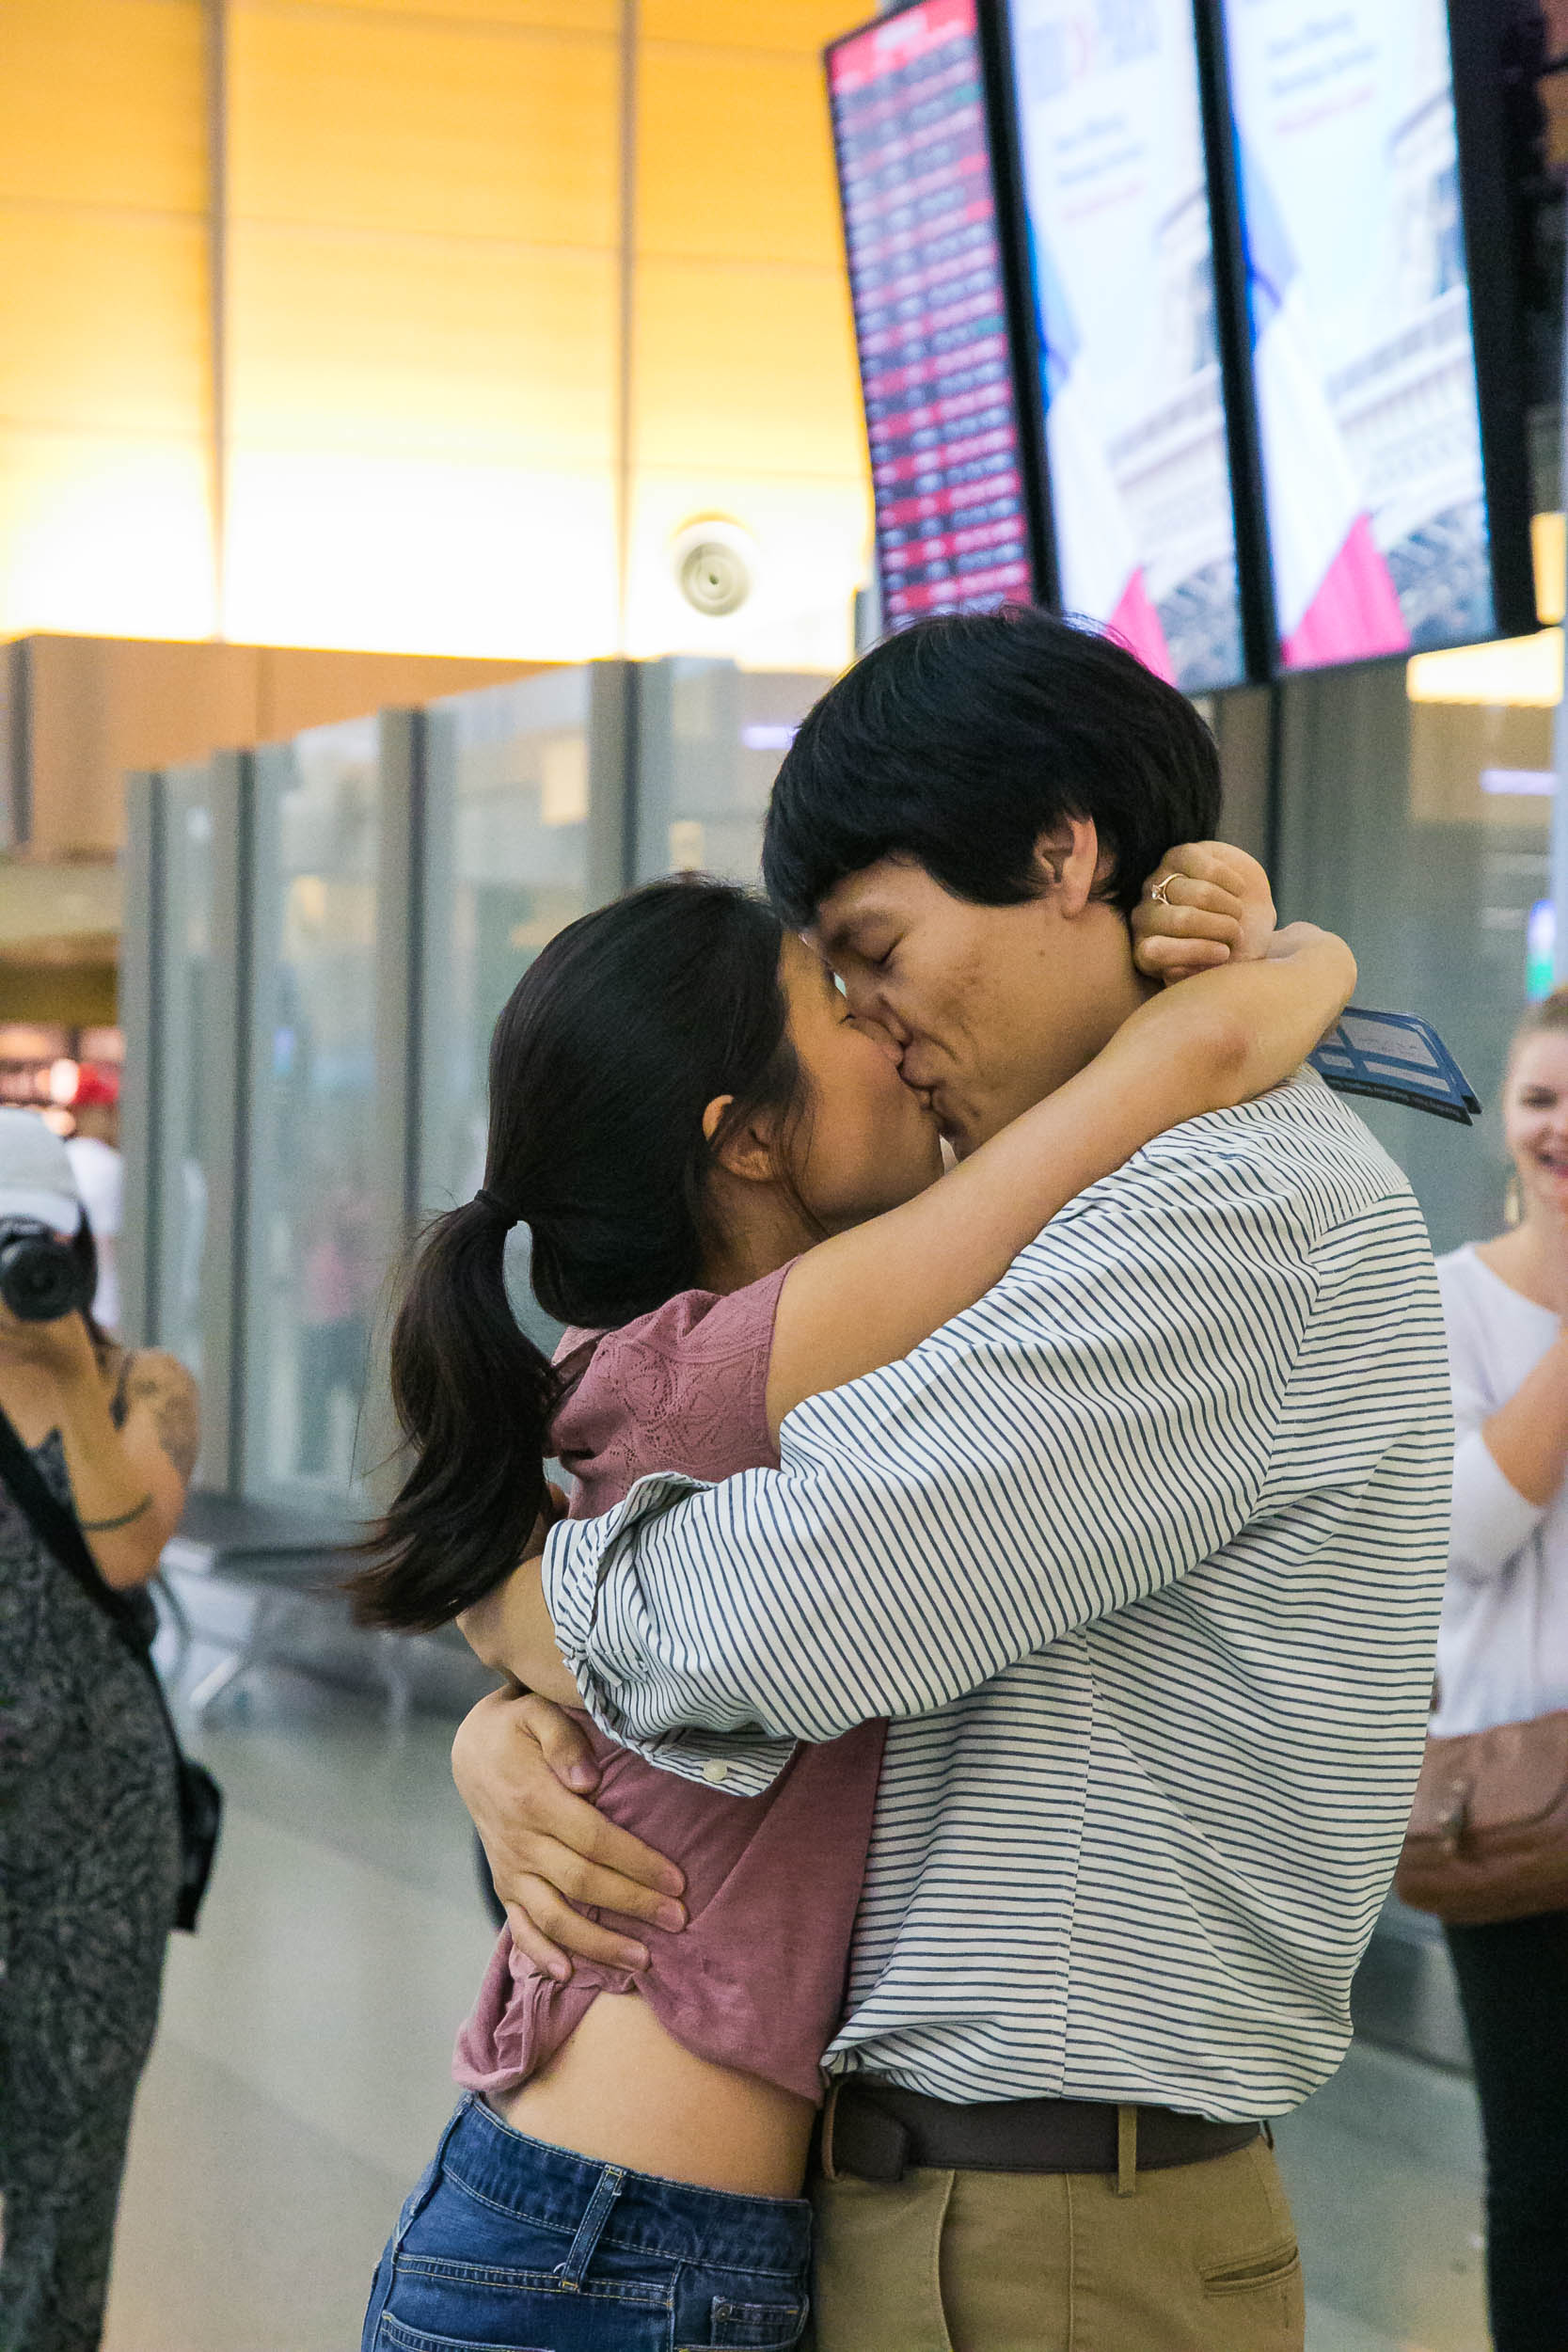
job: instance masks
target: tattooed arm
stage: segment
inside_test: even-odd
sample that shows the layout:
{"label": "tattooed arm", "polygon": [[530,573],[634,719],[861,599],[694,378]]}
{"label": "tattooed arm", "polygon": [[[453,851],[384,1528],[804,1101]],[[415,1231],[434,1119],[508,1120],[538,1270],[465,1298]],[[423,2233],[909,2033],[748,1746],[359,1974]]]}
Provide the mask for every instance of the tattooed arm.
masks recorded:
{"label": "tattooed arm", "polygon": [[[102,1357],[83,1316],[75,1312],[41,1324],[18,1320],[0,1300],[0,1364],[8,1392],[38,1432],[59,1431],[72,1500],[84,1535],[107,1583],[121,1587],[140,1584],[154,1573],[162,1549],[181,1518],[199,1440],[198,1391],[184,1366],[162,1351],[138,1351],[127,1359],[116,1349]],[[123,1422],[117,1424],[113,1401],[123,1375],[125,1407]]]}
{"label": "tattooed arm", "polygon": [[60,1382],[58,1413],[74,1502],[87,1542],[107,1582],[121,1588],[141,1583],[154,1573],[163,1549],[180,1520],[198,1445],[198,1399],[195,1383],[179,1360],[159,1351],[139,1351],[132,1357],[124,1375],[125,1410],[122,1424],[116,1426],[110,1404],[116,1384],[116,1369],[92,1366],[96,1378]]}
{"label": "tattooed arm", "polygon": [[193,1472],[199,1446],[199,1399],[197,1385],[187,1369],[173,1356],[158,1350],[141,1350],[132,1357],[125,1381],[126,1414],[122,1433],[129,1450],[145,1450],[137,1441],[149,1434],[178,1475],[182,1493]]}

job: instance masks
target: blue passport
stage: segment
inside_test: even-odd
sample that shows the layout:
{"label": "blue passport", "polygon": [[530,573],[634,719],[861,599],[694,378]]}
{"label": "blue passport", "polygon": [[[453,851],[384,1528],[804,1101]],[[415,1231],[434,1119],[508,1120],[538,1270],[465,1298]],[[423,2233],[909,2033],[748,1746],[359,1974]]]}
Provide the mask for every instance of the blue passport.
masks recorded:
{"label": "blue passport", "polygon": [[1397,1103],[1468,1125],[1482,1106],[1443,1041],[1430,1025],[1413,1015],[1372,1010],[1351,1006],[1309,1057],[1310,1065],[1338,1091]]}

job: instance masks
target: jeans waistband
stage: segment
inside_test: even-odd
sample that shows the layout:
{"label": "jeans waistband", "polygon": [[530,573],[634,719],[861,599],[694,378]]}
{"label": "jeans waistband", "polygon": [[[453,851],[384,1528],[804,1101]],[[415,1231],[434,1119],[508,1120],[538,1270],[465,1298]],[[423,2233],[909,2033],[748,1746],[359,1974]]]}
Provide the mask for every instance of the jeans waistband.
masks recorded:
{"label": "jeans waistband", "polygon": [[610,2186],[615,2193],[599,2241],[624,2250],[723,2270],[729,2268],[797,2278],[810,2258],[811,2208],[805,2201],[746,2196],[670,2181],[576,2154],[517,2133],[471,2093],[466,2096],[445,2143],[441,2169],[478,2198],[572,2240],[592,2206]]}

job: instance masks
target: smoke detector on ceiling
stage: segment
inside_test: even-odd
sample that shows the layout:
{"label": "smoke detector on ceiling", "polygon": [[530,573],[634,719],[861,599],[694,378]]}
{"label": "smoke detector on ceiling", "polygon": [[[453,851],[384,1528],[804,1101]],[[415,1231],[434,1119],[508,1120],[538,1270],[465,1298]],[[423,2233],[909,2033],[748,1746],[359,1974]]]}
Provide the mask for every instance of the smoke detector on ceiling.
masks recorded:
{"label": "smoke detector on ceiling", "polygon": [[677,531],[671,544],[672,567],[681,595],[691,609],[705,618],[722,619],[742,609],[752,592],[756,546],[750,532],[727,516],[710,515],[697,517]]}

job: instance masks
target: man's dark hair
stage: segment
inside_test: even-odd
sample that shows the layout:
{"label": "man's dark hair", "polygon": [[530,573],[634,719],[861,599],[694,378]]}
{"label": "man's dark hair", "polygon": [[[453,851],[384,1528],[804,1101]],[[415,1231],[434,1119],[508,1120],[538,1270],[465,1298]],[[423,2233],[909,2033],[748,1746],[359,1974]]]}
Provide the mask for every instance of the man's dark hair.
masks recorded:
{"label": "man's dark hair", "polygon": [[1103,895],[1125,913],[1135,906],[1143,881],[1174,844],[1214,834],[1222,796],[1215,741],[1191,704],[1116,641],[1033,608],[1013,607],[995,613],[942,615],[914,625],[873,648],[818,701],[803,723],[775,782],[764,844],[764,876],[773,901],[791,927],[805,927],[838,882],[892,854],[912,857],[953,896],[986,905],[1016,904],[1039,894],[1036,842],[1066,818],[1091,818],[1114,864]]}

